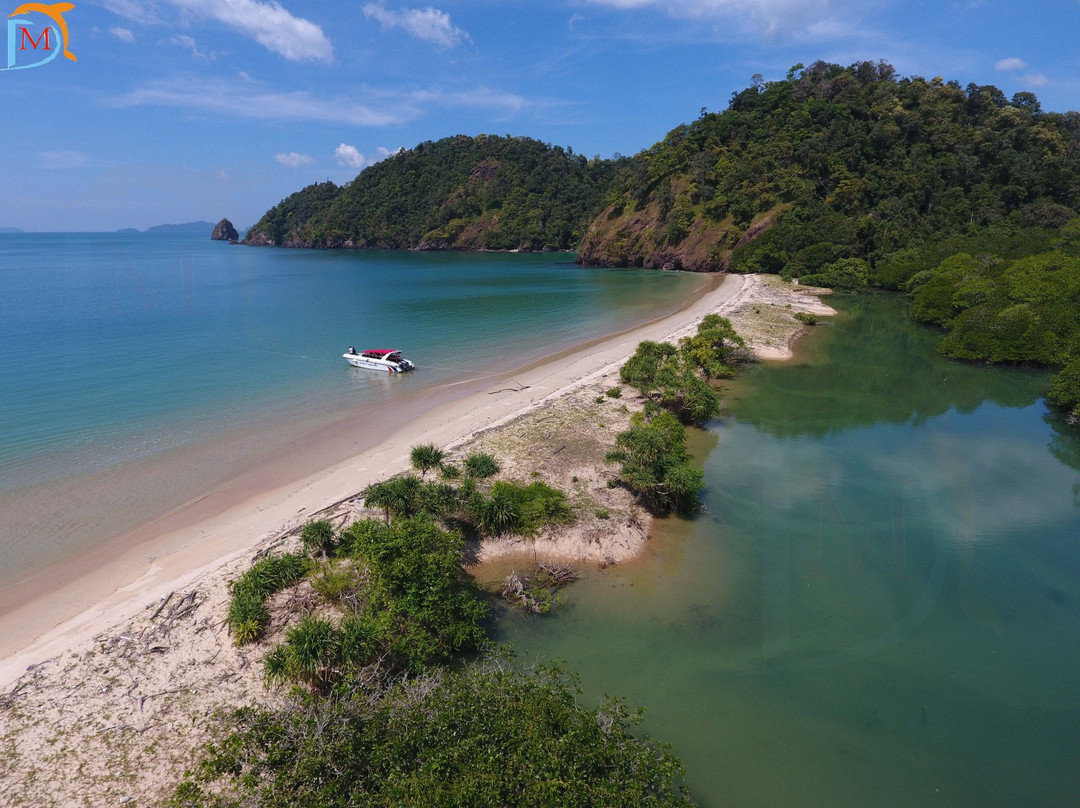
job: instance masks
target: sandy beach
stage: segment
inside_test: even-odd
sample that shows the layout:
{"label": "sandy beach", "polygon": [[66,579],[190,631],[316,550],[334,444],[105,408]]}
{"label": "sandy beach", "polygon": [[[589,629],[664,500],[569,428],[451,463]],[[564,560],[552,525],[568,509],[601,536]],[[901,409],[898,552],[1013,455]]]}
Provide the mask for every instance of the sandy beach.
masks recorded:
{"label": "sandy beach", "polygon": [[[497,377],[448,386],[433,393],[426,409],[405,427],[373,441],[366,421],[309,439],[305,463],[348,455],[301,479],[289,480],[287,457],[127,536],[103,552],[60,570],[47,570],[11,594],[0,618],[0,739],[17,752],[13,760],[0,759],[0,776],[16,793],[18,780],[32,776],[51,754],[83,758],[84,782],[75,787],[56,770],[46,800],[27,804],[65,804],[71,788],[105,798],[134,793],[155,794],[183,770],[198,740],[198,731],[182,742],[165,740],[187,721],[199,724],[221,700],[233,705],[267,697],[250,650],[236,648],[220,628],[228,597],[227,582],[245,569],[254,551],[289,542],[298,527],[318,513],[345,521],[362,509],[356,494],[369,484],[408,468],[411,446],[432,442],[453,454],[477,446],[505,458],[516,447],[529,467],[563,488],[577,486],[583,502],[613,511],[601,521],[587,513],[572,530],[524,543],[512,540],[478,550],[479,561],[510,557],[525,548],[532,556],[606,564],[622,562],[640,553],[648,537],[648,523],[623,489],[608,490],[597,462],[607,441],[630,419],[626,402],[605,401],[596,394],[618,383],[618,369],[642,340],[674,340],[693,332],[703,315],[714,312],[728,316],[759,358],[785,359],[802,327],[792,316],[795,311],[833,314],[810,290],[794,289],[778,279],[759,276],[715,276],[677,312],[629,330],[585,344]],[[138,759],[150,745],[167,747],[158,777],[140,787]],[[600,407],[603,424],[587,424],[594,445],[561,450],[574,442],[581,414],[595,419]],[[573,462],[575,448],[582,450],[581,462]],[[120,780],[106,782],[113,769]]]}

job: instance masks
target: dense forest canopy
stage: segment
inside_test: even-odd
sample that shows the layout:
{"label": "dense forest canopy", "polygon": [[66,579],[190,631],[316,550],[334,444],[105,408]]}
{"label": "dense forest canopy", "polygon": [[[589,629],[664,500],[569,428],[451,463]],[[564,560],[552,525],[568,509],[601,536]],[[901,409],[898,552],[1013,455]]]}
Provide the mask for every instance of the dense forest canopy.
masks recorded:
{"label": "dense forest canopy", "polygon": [[728,109],[675,128],[665,138],[621,167],[604,209],[591,226],[580,249],[584,263],[789,272],[797,276],[818,272],[841,258],[861,259],[872,269],[881,258],[906,247],[991,226],[1059,226],[1076,215],[1080,195],[1080,113],[1043,113],[1035,95],[1019,92],[1009,99],[996,87],[897,76],[887,63],[862,62],[846,67],[818,62],[807,68],[795,66],[784,81],[756,82],[732,97]]}
{"label": "dense forest canopy", "polygon": [[314,247],[564,250],[576,248],[587,223],[614,178],[616,162],[593,160],[530,138],[458,135],[403,150],[361,172],[352,182],[340,187],[331,183],[315,184],[295,193],[267,212],[248,232],[246,243]]}

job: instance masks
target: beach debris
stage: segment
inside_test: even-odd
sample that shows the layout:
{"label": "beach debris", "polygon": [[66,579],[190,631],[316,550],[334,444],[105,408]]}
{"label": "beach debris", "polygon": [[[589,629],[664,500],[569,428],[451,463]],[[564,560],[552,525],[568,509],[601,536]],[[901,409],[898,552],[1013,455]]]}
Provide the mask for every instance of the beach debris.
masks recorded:
{"label": "beach debris", "polygon": [[549,581],[553,584],[559,586],[565,585],[577,580],[581,577],[580,571],[571,565],[562,563],[550,562],[540,562],[537,566],[537,578],[543,581]]}
{"label": "beach debris", "polygon": [[536,596],[533,590],[527,588],[525,580],[515,572],[511,572],[503,582],[502,597],[507,601],[527,611],[538,614],[548,611],[550,606],[546,608]]}
{"label": "beach debris", "polygon": [[505,600],[526,611],[542,615],[559,603],[558,592],[562,587],[580,578],[580,572],[571,565],[545,561],[537,564],[531,576],[524,577],[513,571],[504,579],[501,594]]}

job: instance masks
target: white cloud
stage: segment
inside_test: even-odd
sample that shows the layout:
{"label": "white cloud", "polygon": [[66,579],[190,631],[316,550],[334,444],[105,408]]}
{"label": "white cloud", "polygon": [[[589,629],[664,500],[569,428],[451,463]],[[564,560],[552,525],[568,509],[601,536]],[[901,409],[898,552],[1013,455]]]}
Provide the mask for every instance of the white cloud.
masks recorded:
{"label": "white cloud", "polygon": [[156,106],[183,108],[216,113],[229,117],[265,120],[301,120],[365,126],[379,126],[400,123],[413,117],[408,110],[395,109],[380,111],[346,98],[323,98],[302,91],[280,92],[249,86],[238,87],[232,82],[217,80],[208,81],[179,78],[147,82],[133,91],[113,99],[112,104],[117,107]]}
{"label": "white cloud", "polygon": [[1027,67],[1026,63],[1020,59],[1015,57],[1009,57],[997,61],[994,66],[996,71],[1004,71],[1009,72],[1022,70]]}
{"label": "white cloud", "polygon": [[130,21],[148,25],[158,25],[164,22],[158,14],[153,3],[138,2],[138,0],[102,0],[102,5],[108,10]]}
{"label": "white cloud", "polygon": [[134,41],[134,33],[129,29],[117,26],[113,26],[109,28],[109,32],[115,37],[125,42],[130,43]]}
{"label": "white cloud", "polygon": [[526,99],[515,94],[493,90],[482,85],[473,89],[449,91],[439,87],[412,90],[406,95],[411,104],[426,105],[435,105],[451,108],[473,108],[497,110],[507,114],[517,112],[529,105]]}
{"label": "white cloud", "polygon": [[279,163],[290,168],[296,168],[314,163],[315,159],[310,155],[298,153],[294,152],[275,154],[274,159]]}
{"label": "white cloud", "polygon": [[438,109],[473,109],[493,114],[496,120],[503,120],[524,111],[558,104],[550,99],[529,99],[480,86],[462,90],[448,90],[441,86],[419,87],[411,86],[393,90],[359,85],[351,95],[321,95],[304,91],[286,92],[270,89],[265,83],[181,76],[144,82],[130,92],[110,98],[107,103],[113,107],[169,107],[209,113],[218,117],[268,121],[308,121],[356,126],[383,126],[416,120]]}
{"label": "white cloud", "polygon": [[105,8],[129,20],[143,24],[163,25],[172,23],[165,19],[160,6],[166,4],[177,7],[190,18],[215,20],[253,39],[271,51],[293,61],[317,61],[330,62],[333,58],[332,44],[318,25],[304,18],[294,16],[275,0],[260,2],[256,0],[162,0],[158,2],[139,3],[132,0],[104,0]]}
{"label": "white cloud", "polygon": [[183,34],[178,34],[171,37],[170,42],[178,46],[189,49],[195,59],[199,61],[210,62],[216,60],[218,54],[214,51],[206,51],[199,48],[195,39],[189,35]]}
{"label": "white cloud", "polygon": [[1020,79],[1022,83],[1028,86],[1040,87],[1051,83],[1048,77],[1042,74],[1035,73],[1022,76]]}
{"label": "white cloud", "polygon": [[354,146],[342,143],[335,149],[334,155],[341,166],[357,169],[363,168],[367,162],[364,157]]}
{"label": "white cloud", "polygon": [[79,152],[71,150],[60,150],[56,151],[41,151],[37,152],[37,156],[41,163],[41,167],[48,169],[54,169],[63,170],[77,167],[86,163],[86,156]]}
{"label": "white cloud", "polygon": [[419,118],[433,107],[481,109],[498,113],[503,117],[517,113],[524,109],[554,103],[542,100],[529,101],[522,97],[480,86],[472,89],[448,91],[440,87],[393,90],[358,88],[357,94],[368,103],[360,103],[351,97],[315,95],[305,91],[284,92],[265,89],[254,81],[241,85],[234,81],[197,79],[187,76],[179,76],[171,79],[150,81],[110,101],[113,107],[158,106],[188,109],[218,114],[227,117],[263,120],[315,121],[358,126],[381,126],[401,123]]}
{"label": "white cloud", "polygon": [[352,169],[361,169],[379,162],[399,152],[404,151],[402,147],[392,150],[382,146],[376,147],[374,156],[366,156],[362,154],[352,145],[341,143],[334,152],[335,157],[341,166]]}
{"label": "white cloud", "polygon": [[411,9],[403,7],[398,11],[387,10],[381,3],[367,3],[363,8],[364,16],[377,20],[384,29],[398,27],[416,38],[434,43],[444,47],[452,47],[466,41],[471,41],[468,33],[452,24],[449,14],[429,6],[423,9]]}
{"label": "white cloud", "polygon": [[866,16],[879,2],[861,2],[857,0],[590,0],[590,2],[625,11],[655,8],[677,18],[722,20],[737,29],[767,36],[796,35],[811,39],[817,39],[840,32],[846,35],[857,32],[856,19]]}

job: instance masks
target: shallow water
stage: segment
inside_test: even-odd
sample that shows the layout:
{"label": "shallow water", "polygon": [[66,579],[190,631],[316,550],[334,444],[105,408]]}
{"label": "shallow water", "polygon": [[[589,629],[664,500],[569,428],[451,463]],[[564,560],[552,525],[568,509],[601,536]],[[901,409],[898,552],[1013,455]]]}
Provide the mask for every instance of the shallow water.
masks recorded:
{"label": "shallow water", "polygon": [[1056,424],[1038,397],[1049,379],[1045,373],[952,364],[933,353],[935,333],[906,321],[903,300],[882,296],[838,301],[843,315],[814,333],[789,365],[759,365],[729,387],[729,414],[693,438],[706,471],[705,514],[692,523],[663,522],[645,559],[594,574],[567,592],[567,605],[546,619],[511,618],[500,622],[502,638],[515,640],[522,659],[562,657],[581,675],[587,697],[615,693],[647,708],[645,729],[676,747],[696,798],[705,806],[1073,806],[1080,791],[1080,447],[1076,431]]}
{"label": "shallow water", "polygon": [[[513,368],[577,343],[668,313],[703,283],[699,276],[638,270],[586,270],[571,263],[574,256],[286,250],[233,246],[201,237],[147,234],[0,234],[0,470],[0,585],[55,556],[91,549],[96,542],[146,521],[201,495],[344,414],[422,394],[435,386]],[[420,366],[418,373],[391,377],[350,367],[340,358],[347,346],[400,348]],[[388,433],[407,421],[410,410],[404,407],[371,424],[372,434]]]}

